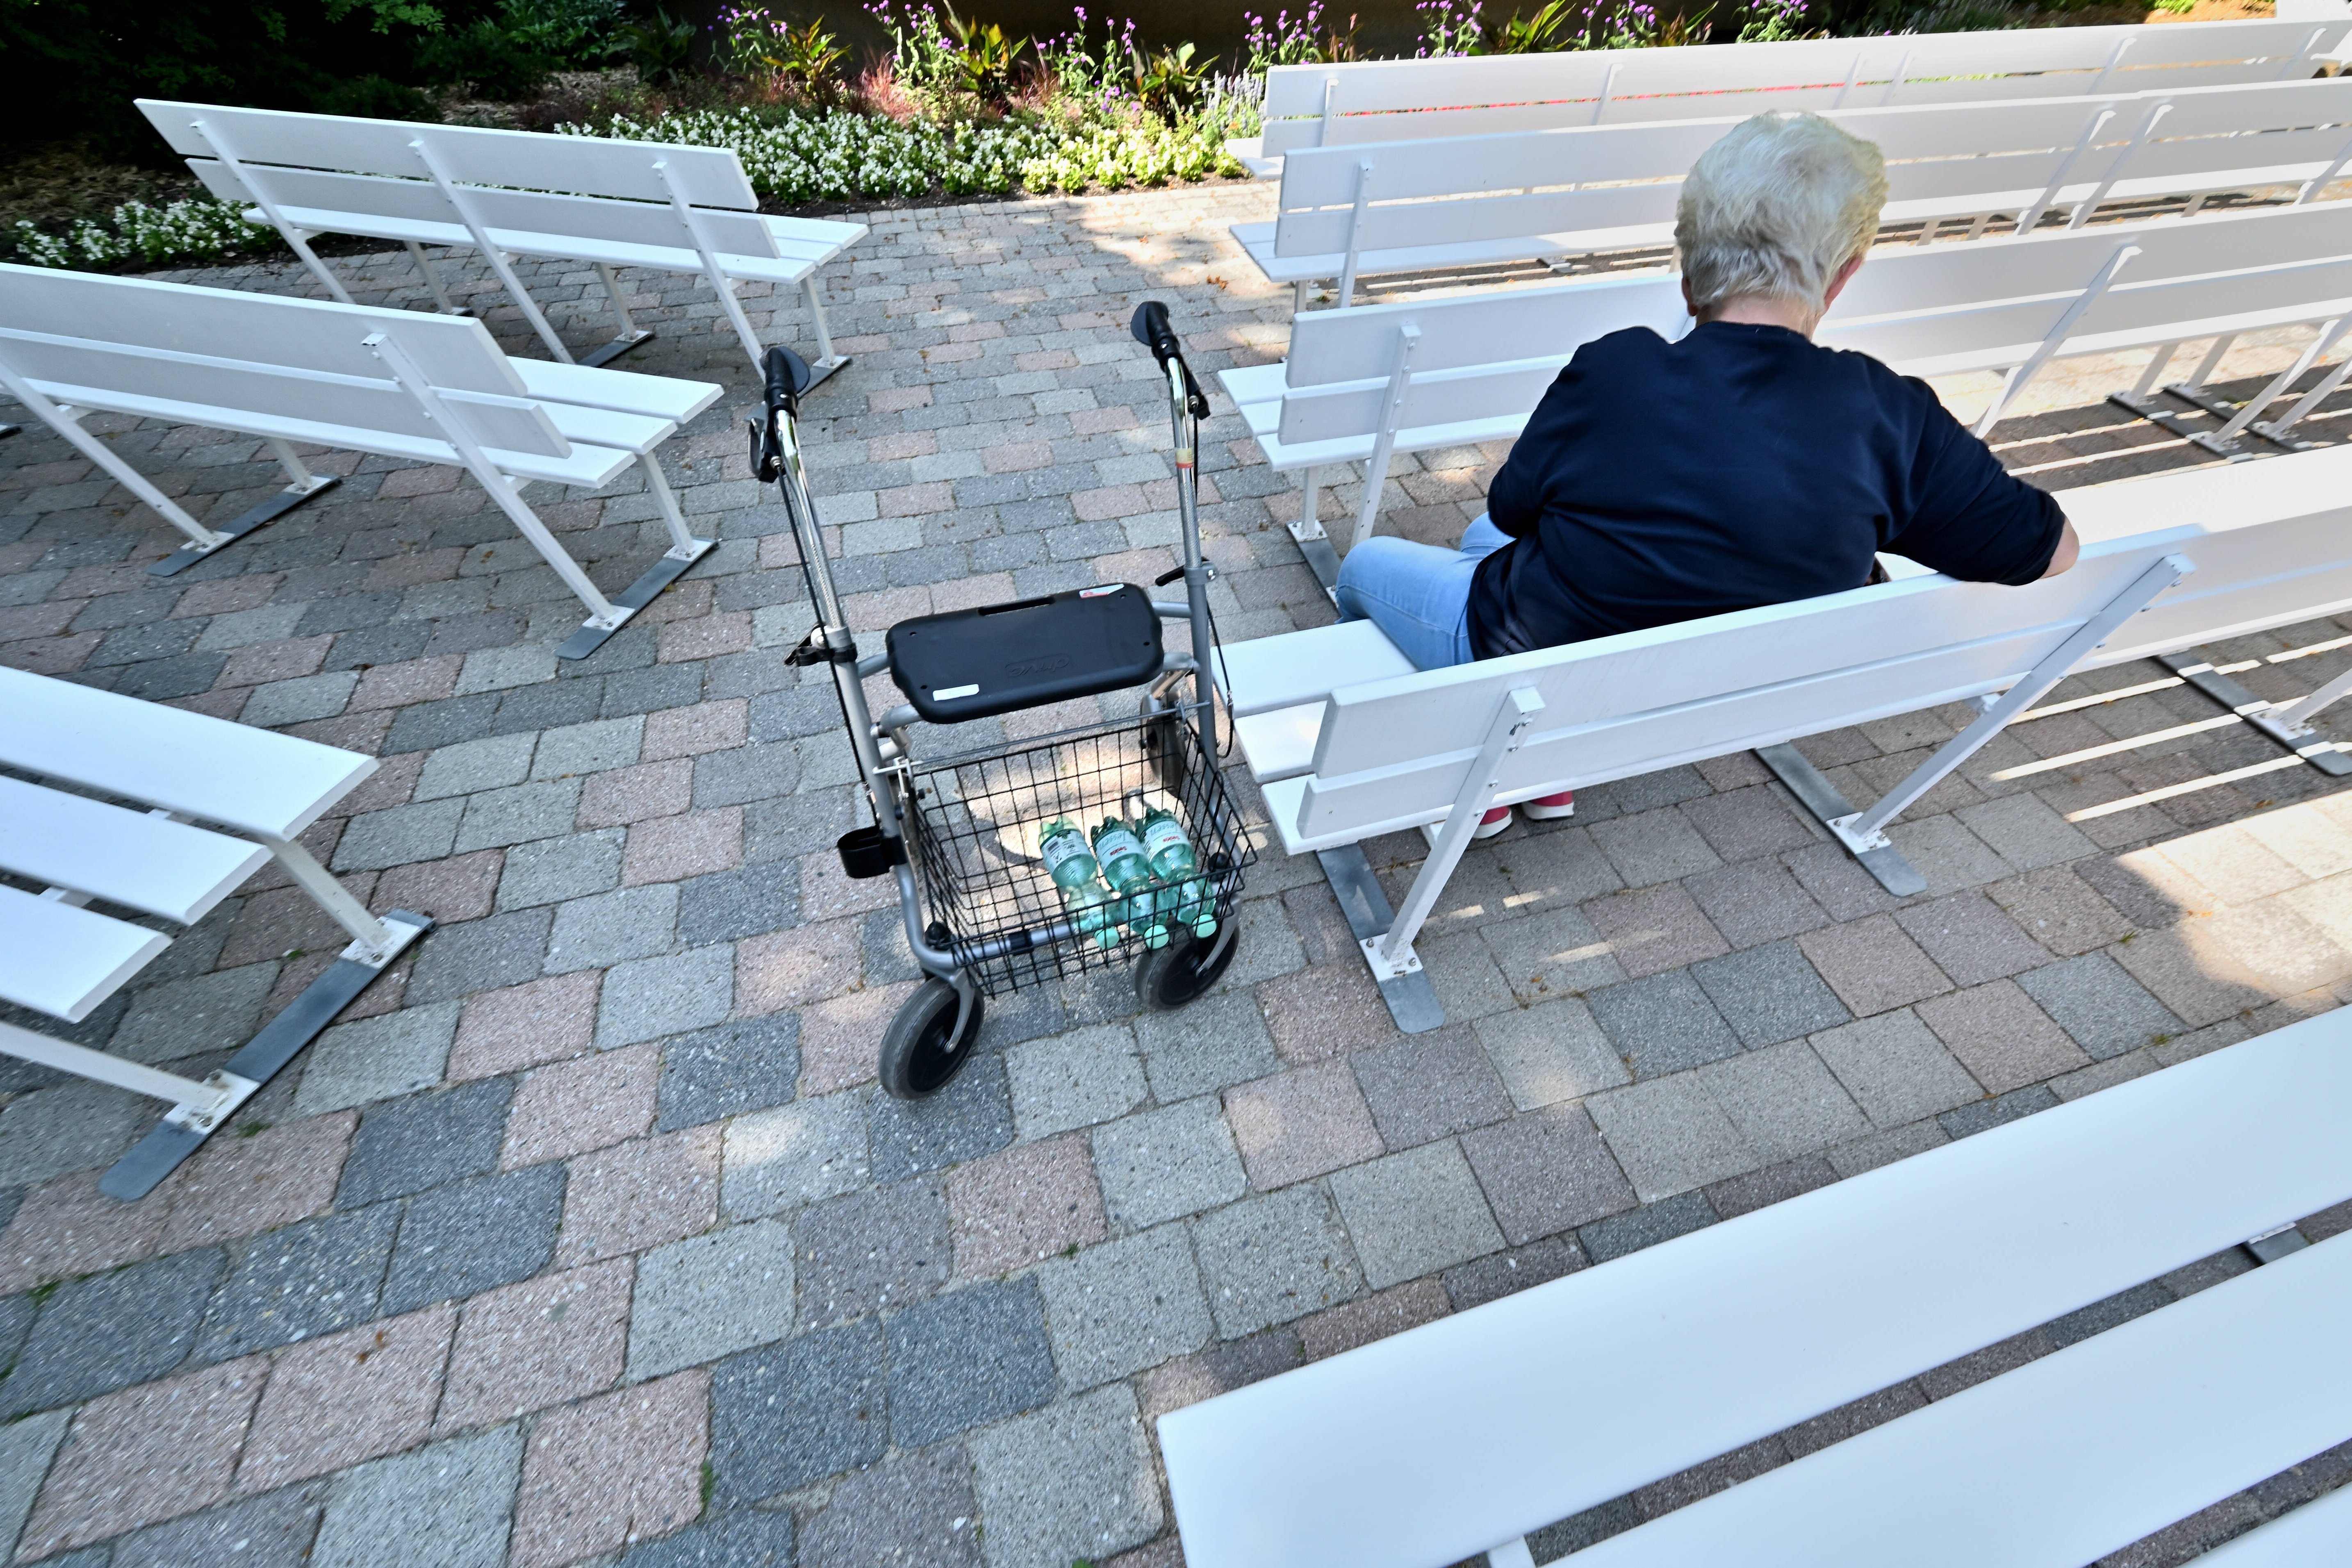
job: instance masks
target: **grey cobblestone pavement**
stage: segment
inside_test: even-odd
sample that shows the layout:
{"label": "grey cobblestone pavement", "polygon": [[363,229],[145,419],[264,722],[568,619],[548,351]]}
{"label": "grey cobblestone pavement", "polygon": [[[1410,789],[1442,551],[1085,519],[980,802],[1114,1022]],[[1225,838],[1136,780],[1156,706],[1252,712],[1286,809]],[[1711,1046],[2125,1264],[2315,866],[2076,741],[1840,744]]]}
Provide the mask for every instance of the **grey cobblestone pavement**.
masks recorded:
{"label": "grey cobblestone pavement", "polygon": [[[1242,905],[1244,952],[1218,991],[1180,1014],[1139,1016],[1122,974],[1003,999],[977,1061],[936,1103],[888,1103],[873,1086],[879,1030],[913,976],[885,888],[842,878],[830,846],[855,818],[853,774],[832,697],[782,661],[809,618],[782,511],[747,473],[751,373],[691,281],[631,275],[640,316],[662,331],[626,367],[724,381],[728,395],[663,454],[672,484],[720,548],[591,659],[555,664],[577,605],[455,470],[324,453],[341,489],[177,578],[145,574],[173,537],[38,426],[0,449],[0,661],[374,753],[383,768],[305,839],[372,907],[424,909],[443,923],[182,1172],[134,1206],[99,1196],[95,1181],[152,1115],[127,1097],[0,1063],[0,1539],[21,1562],[137,1565],[968,1564],[1180,1563],[1149,1422],[1162,1411],[1737,1215],[2333,1006],[2352,992],[2352,800],[2249,732],[2146,665],[2068,682],[2053,702],[2142,689],[2017,725],[1895,829],[1929,891],[1890,900],[1743,754],[1588,790],[1574,821],[1518,826],[1468,857],[1422,946],[1448,1026],[1397,1036],[1315,867],[1267,852]],[[1278,356],[1289,297],[1253,283],[1223,226],[1268,206],[1264,189],[1227,188],[884,214],[824,279],[851,367],[810,399],[810,463],[856,625],[1163,571],[1177,532],[1159,384],[1124,325],[1139,298],[1168,298],[1202,369]],[[263,879],[221,906],[74,1037],[201,1073],[317,974],[339,942],[296,889]],[[1297,504],[1221,401],[1203,448],[1202,512],[1227,640],[1322,624],[1332,613],[1276,520]],[[1537,1542],[1541,1561],[2225,1277],[2217,1258],[1562,1524]],[[2137,367],[2074,365],[1998,432],[2004,457],[2053,489],[2185,464],[2187,447],[2097,402]],[[90,426],[203,518],[231,516],[279,484],[258,442],[103,416]],[[630,482],[535,503],[610,591],[662,548],[652,505]],[[1937,710],[1811,738],[1801,746],[1853,798],[1874,797],[1961,720]],[[1434,541],[1473,517],[1500,447],[1400,462],[1386,527]],[[2263,696],[2300,694],[2352,663],[2352,616],[2215,647]],[[2113,1561],[2167,1564],[2344,1478],[2342,1453],[2246,1493]],[[599,340],[593,275],[533,274],[574,343]],[[402,256],[337,261],[364,300],[425,298]],[[289,266],[173,275],[232,287],[314,292]],[[453,266],[510,350],[531,353],[510,303]],[[1368,847],[1399,890],[1423,850],[1403,836]],[[2267,372],[2293,347],[2250,341],[2230,374]],[[805,319],[785,300],[772,335],[805,343]]]}

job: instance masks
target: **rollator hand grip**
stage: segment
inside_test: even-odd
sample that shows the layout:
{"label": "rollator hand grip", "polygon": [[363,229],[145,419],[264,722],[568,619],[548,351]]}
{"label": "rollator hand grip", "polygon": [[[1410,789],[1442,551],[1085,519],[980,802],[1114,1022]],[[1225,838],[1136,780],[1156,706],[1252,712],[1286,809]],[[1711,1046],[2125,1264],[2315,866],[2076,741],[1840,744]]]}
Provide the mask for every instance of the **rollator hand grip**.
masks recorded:
{"label": "rollator hand grip", "polygon": [[1171,325],[1169,312],[1163,301],[1147,300],[1139,304],[1131,320],[1130,330],[1136,340],[1150,349],[1163,370],[1172,359],[1181,371],[1187,403],[1192,416],[1203,420],[1211,415],[1205,395],[1182,357],[1181,343]]}
{"label": "rollator hand grip", "polygon": [[763,357],[764,387],[766,403],[771,411],[782,407],[797,417],[797,398],[813,382],[813,373],[805,362],[790,348],[780,345],[768,348]]}

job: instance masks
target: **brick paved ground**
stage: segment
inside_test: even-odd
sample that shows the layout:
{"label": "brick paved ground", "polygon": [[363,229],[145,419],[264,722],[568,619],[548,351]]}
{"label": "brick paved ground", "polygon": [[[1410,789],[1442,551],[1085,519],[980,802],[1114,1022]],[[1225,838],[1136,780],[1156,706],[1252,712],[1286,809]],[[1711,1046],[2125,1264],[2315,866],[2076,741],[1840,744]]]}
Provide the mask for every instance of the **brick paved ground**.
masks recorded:
{"label": "brick paved ground", "polygon": [[[722,547],[593,659],[554,664],[577,607],[454,471],[329,455],[342,489],[179,578],[147,577],[170,535],[37,426],[9,443],[0,483],[0,661],[375,752],[385,765],[308,839],[373,906],[425,909],[444,924],[163,1189],[124,1208],[94,1184],[152,1113],[121,1095],[0,1067],[0,1527],[20,1560],[96,1564],[897,1563],[1178,1563],[1148,1422],[1156,1413],[2083,1094],[2336,1004],[2352,985],[2352,800],[2300,766],[2200,785],[2278,753],[2231,726],[2103,752],[2110,742],[2216,717],[2206,699],[2169,688],[2019,725],[1895,829],[1930,892],[1888,900],[1742,755],[1587,791],[1580,816],[1474,848],[1422,948],[1452,1023],[1397,1037],[1312,864],[1261,863],[1231,976],[1187,1012],[1139,1017],[1118,977],[1003,1001],[982,1057],[940,1100],[909,1110],[873,1088],[877,1031],[914,975],[880,886],[844,880],[828,847],[855,812],[833,699],[781,660],[808,621],[782,513],[747,478],[740,427],[751,380],[695,287],[639,277],[639,306],[666,333],[630,364],[725,380],[730,395],[667,454],[672,482]],[[1123,324],[1139,296],[1171,298],[1202,369],[1278,353],[1288,300],[1251,282],[1222,225],[1264,211],[1265,190],[1227,189],[887,215],[827,279],[853,367],[811,400],[810,457],[857,624],[1162,570],[1176,531],[1157,384]],[[338,940],[291,887],[262,881],[220,908],[75,1037],[200,1073],[317,973]],[[1269,510],[1296,505],[1227,414],[1210,427],[1202,494],[1225,637],[1317,625],[1331,613]],[[2227,1275],[2219,1258],[1569,1522],[1539,1544],[1548,1557]],[[1999,433],[2010,461],[2058,487],[2186,462],[2185,448],[2096,405],[2137,367],[2074,368]],[[203,517],[228,517],[278,484],[256,442],[100,418],[92,426]],[[1855,799],[1889,785],[1958,721],[1937,710],[1812,738],[1803,747]],[[1500,451],[1458,451],[1399,464],[1389,526],[1432,539],[1459,531]],[[609,588],[661,548],[649,505],[624,490],[542,507]],[[2117,1561],[2165,1563],[2341,1479],[2341,1455],[2227,1503]],[[2304,691],[2352,660],[2334,650],[2245,672],[2269,696]],[[366,298],[422,299],[402,259],[340,262]],[[2349,618],[2219,648],[2236,660],[2343,638]],[[276,267],[189,276],[231,286],[310,291]],[[1411,836],[1370,847],[1400,887],[1422,849]],[[2059,699],[2157,679],[2137,666],[2068,685]],[[2241,349],[2235,375],[2283,363],[2275,342]],[[582,280],[544,268],[542,300],[579,300]],[[493,327],[523,350],[514,312],[485,293]]]}

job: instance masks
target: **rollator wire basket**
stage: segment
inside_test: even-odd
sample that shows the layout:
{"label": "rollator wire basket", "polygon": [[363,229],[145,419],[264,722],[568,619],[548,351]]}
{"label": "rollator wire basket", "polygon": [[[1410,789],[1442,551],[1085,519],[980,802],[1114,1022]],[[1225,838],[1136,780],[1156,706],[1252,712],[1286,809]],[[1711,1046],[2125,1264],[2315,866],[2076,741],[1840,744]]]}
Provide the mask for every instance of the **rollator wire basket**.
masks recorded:
{"label": "rollator wire basket", "polygon": [[[1169,715],[1078,727],[1015,745],[908,764],[906,821],[925,908],[950,947],[989,996],[1132,961],[1145,944],[1118,925],[1108,948],[1088,935],[1050,941],[1050,933],[1071,920],[1037,847],[1045,825],[1066,816],[1089,836],[1108,816],[1134,820],[1153,805],[1171,811],[1187,834],[1222,927],[1256,856],[1223,776],[1204,752],[1195,726]],[[1191,879],[1155,879],[1147,888],[1155,896]]]}

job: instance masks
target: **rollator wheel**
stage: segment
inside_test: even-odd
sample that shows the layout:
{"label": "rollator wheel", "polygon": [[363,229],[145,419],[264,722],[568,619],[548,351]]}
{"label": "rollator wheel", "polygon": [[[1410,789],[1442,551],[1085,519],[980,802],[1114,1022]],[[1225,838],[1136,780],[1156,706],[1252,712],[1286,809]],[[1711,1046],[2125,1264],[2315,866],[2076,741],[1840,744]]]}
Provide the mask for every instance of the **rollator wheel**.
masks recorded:
{"label": "rollator wheel", "polygon": [[895,1099],[912,1100],[929,1097],[943,1088],[967,1062],[982,1024],[985,997],[975,992],[966,1027],[960,1037],[955,1035],[960,1005],[957,989],[945,980],[930,976],[898,1011],[886,1032],[880,1052],[878,1074],[883,1089]]}
{"label": "rollator wheel", "polygon": [[1138,996],[1147,1009],[1164,1010],[1183,1006],[1207,990],[1229,967],[1238,949],[1235,919],[1229,915],[1209,939],[1202,940],[1187,930],[1178,931],[1166,947],[1146,952],[1136,965],[1135,981]]}

